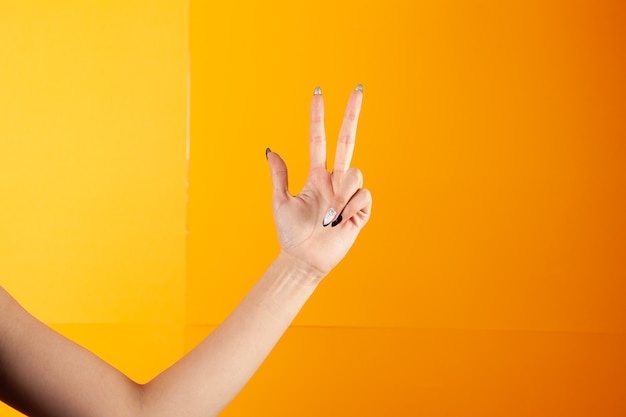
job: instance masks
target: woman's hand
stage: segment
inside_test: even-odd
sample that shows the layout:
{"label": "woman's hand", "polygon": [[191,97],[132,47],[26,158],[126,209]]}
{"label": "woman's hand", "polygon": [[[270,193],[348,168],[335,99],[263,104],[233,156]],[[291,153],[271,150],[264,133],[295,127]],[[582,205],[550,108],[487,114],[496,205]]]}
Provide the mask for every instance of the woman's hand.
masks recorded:
{"label": "woman's hand", "polygon": [[270,167],[273,186],[273,212],[282,253],[294,258],[294,262],[301,262],[323,276],[327,274],[346,254],[354,242],[358,234],[370,217],[372,201],[371,193],[363,187],[363,176],[358,168],[350,168],[363,93],[360,84],[350,96],[338,140],[334,165],[332,173],[326,169],[326,141],[324,123],[324,104],[320,89],[316,87],[311,106],[310,146],[310,171],[306,184],[299,194],[292,196],[288,190],[287,167],[278,154],[268,151],[267,155]]}

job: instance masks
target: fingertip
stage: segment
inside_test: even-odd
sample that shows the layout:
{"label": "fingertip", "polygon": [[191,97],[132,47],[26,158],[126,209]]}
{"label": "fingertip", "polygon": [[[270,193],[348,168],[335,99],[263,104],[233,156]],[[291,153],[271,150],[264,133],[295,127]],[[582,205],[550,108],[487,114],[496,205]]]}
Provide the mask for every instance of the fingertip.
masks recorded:
{"label": "fingertip", "polygon": [[285,164],[279,154],[273,151],[269,148],[267,148],[266,151],[266,158],[269,164],[270,169],[271,171],[275,171],[276,169],[281,170],[282,170]]}
{"label": "fingertip", "polygon": [[371,214],[373,200],[372,195],[369,189],[363,187],[361,192],[365,195],[364,196],[365,203],[362,211],[369,217]]}
{"label": "fingertip", "polygon": [[350,95],[350,102],[360,108],[361,104],[363,100],[363,88],[362,84],[359,84],[352,92]]}
{"label": "fingertip", "polygon": [[270,151],[265,153],[268,159],[272,183],[274,190],[279,193],[288,193],[288,176],[287,167],[281,157],[277,153]]}

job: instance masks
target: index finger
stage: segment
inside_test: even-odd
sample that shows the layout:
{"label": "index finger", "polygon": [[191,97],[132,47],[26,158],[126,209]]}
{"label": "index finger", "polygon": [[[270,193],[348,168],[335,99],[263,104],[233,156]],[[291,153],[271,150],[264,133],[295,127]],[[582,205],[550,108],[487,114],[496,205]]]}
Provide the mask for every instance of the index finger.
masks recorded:
{"label": "index finger", "polygon": [[350,96],[346,109],[339,136],[336,151],[333,173],[341,174],[347,171],[350,165],[354,149],[358,120],[361,108],[363,95],[360,83]]}
{"label": "index finger", "polygon": [[326,141],[324,121],[324,104],[321,89],[318,85],[315,89],[311,104],[310,125],[310,161],[311,169],[318,168],[326,169]]}

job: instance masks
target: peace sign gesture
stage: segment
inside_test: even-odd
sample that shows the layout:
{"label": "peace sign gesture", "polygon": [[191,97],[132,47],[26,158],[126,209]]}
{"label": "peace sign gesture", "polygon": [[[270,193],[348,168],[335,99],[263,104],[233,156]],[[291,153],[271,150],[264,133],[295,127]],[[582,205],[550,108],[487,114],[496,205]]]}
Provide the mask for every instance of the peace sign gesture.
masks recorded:
{"label": "peace sign gesture", "polygon": [[217,415],[252,376],[324,276],[343,258],[370,217],[372,199],[369,191],[362,187],[363,180],[360,170],[350,167],[362,98],[362,88],[358,87],[350,97],[341,129],[332,174],[326,168],[326,142],[324,128],[324,104],[320,89],[316,88],[311,107],[310,173],[302,191],[296,196],[289,195],[286,166],[279,154],[267,151],[273,186],[273,212],[282,252],[229,317],[198,346],[147,384],[136,384],[106,363],[47,327],[31,316],[0,287],[0,399],[31,415],[46,416],[70,415],[75,416],[115,415],[156,417],[175,415],[196,416]]}
{"label": "peace sign gesture", "polygon": [[289,193],[287,167],[279,155],[267,149],[267,153],[273,185],[273,213],[282,253],[292,257],[324,276],[343,258],[370,217],[372,201],[371,193],[363,187],[363,176],[359,169],[350,167],[363,95],[361,84],[350,95],[340,131],[332,174],[326,168],[326,139],[324,123],[324,103],[320,88],[316,87],[311,106],[310,145],[310,172],[306,183],[301,192],[294,196]]}

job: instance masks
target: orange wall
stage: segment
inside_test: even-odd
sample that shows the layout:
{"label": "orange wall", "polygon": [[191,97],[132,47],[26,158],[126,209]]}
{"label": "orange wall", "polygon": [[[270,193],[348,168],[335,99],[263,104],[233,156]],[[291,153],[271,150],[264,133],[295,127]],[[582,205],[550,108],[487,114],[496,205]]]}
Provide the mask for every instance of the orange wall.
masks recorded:
{"label": "orange wall", "polygon": [[187,348],[195,344],[226,316],[277,252],[270,210],[270,181],[263,152],[268,145],[289,163],[291,192],[297,192],[306,178],[308,105],[314,87],[321,84],[327,104],[327,135],[335,139],[348,93],[358,83],[363,83],[365,96],[354,159],[374,197],[373,217],[348,257],[323,283],[265,366],[223,415],[229,416],[410,415],[449,416],[625,415],[626,406],[626,238],[626,127],[624,117],[626,90],[625,8],[620,2],[425,2],[392,0],[383,3],[321,0],[313,2],[191,2],[191,145],[187,309]]}
{"label": "orange wall", "polygon": [[[620,416],[626,414],[626,198],[624,99],[626,95],[625,8],[620,2],[419,2],[394,0],[379,4],[350,1],[293,2],[79,1],[0,2],[0,191],[0,259],[4,271],[1,284],[35,315],[140,381],[150,378],[206,336],[229,313],[278,252],[270,210],[270,185],[264,151],[268,145],[288,162],[292,192],[297,192],[307,176],[308,105],[314,86],[321,85],[325,94],[328,137],[336,137],[347,96],[357,83],[364,83],[365,97],[354,160],[374,196],[374,215],[345,261],[326,279],[261,370],[227,410],[224,416],[415,415],[442,416]],[[191,135],[188,206],[186,201],[189,44],[191,48]],[[0,417],[19,415],[0,404]]]}
{"label": "orange wall", "polygon": [[[355,248],[299,319],[299,324],[625,332],[626,324],[623,315],[626,231],[625,150],[623,114],[624,90],[624,34],[620,22],[624,10],[606,3],[561,7],[539,3],[461,5],[454,3],[388,2],[385,7],[317,2],[306,5],[286,1],[240,6],[228,3],[192,2],[192,145],[190,230],[190,289],[188,310],[191,322],[218,322],[241,294],[225,295],[219,302],[205,303],[205,292],[224,288],[223,276],[245,255],[243,278],[226,282],[242,294],[275,251],[269,204],[269,181],[263,156],[266,145],[282,154],[289,165],[293,193],[304,183],[307,167],[307,124],[309,96],[316,85],[322,85],[327,102],[328,136],[336,135],[348,92],[360,81],[365,85],[365,99],[354,164],[362,169],[375,198],[374,216]],[[216,281],[198,279],[205,273]]]}

